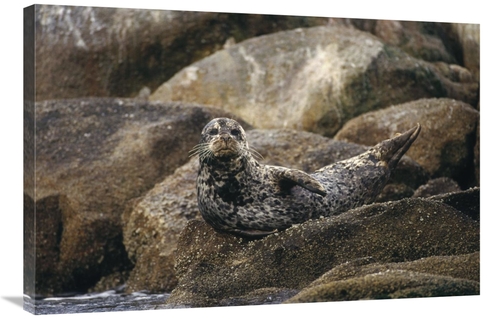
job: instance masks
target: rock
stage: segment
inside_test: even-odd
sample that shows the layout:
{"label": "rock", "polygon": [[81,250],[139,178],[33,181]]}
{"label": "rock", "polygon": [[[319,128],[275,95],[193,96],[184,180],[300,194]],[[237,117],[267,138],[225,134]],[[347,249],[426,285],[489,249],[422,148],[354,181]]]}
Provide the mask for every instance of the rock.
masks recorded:
{"label": "rock", "polygon": [[461,59],[456,57],[458,44],[454,37],[449,34],[450,24],[445,23],[410,21],[386,20],[375,20],[353,19],[351,23],[361,30],[369,32],[380,38],[384,43],[398,47],[414,57],[431,62],[436,62],[440,61],[450,64],[457,64]]}
{"label": "rock", "polygon": [[473,160],[474,156],[474,147],[476,140],[476,132],[479,121],[479,112],[466,103],[449,99],[423,99],[393,106],[384,109],[366,113],[348,122],[335,136],[335,140],[347,141],[364,145],[371,145],[382,138],[393,135],[415,125],[418,121],[422,125],[422,130],[418,138],[406,154],[422,166],[432,178],[447,177],[454,179],[463,188],[475,185]]}
{"label": "rock", "polygon": [[433,195],[436,195],[445,193],[456,192],[461,190],[459,186],[455,181],[450,178],[442,177],[443,178],[438,178],[430,180],[427,184],[421,186],[417,189],[413,195],[413,197],[429,197]]}
{"label": "rock", "polygon": [[383,264],[377,262],[371,257],[360,258],[339,265],[330,270],[311,283],[305,290],[332,282],[339,281],[370,274],[396,270],[417,272],[470,280],[479,282],[480,278],[479,252],[472,252],[474,253],[451,256],[432,256],[406,262],[385,263]]}
{"label": "rock", "polygon": [[405,298],[474,295],[479,295],[479,252],[456,256],[441,256],[429,257],[414,261],[408,262],[380,264],[375,262],[367,265],[358,265],[349,262],[338,266],[323,275],[293,297],[285,301],[284,303],[339,301],[367,299]]}
{"label": "rock", "polygon": [[414,193],[414,189],[406,184],[402,183],[391,183],[386,185],[380,194],[376,197],[375,202],[379,202],[394,201],[409,197],[412,197]]}
{"label": "rock", "polygon": [[[36,243],[37,245],[36,232],[36,217],[34,213],[35,211],[35,204],[33,199],[28,194],[24,193],[23,196],[23,293],[30,296],[35,296],[35,290],[36,284],[35,282],[38,277],[36,273],[37,268],[35,263],[37,250]],[[50,261],[50,258],[46,258]],[[24,163],[26,166],[26,161]],[[25,175],[26,171],[24,171]]]}
{"label": "rock", "polygon": [[332,136],[350,119],[371,110],[426,97],[449,97],[476,104],[478,97],[478,82],[459,82],[446,78],[435,65],[412,57],[396,48],[385,44],[370,34],[350,28],[334,26],[320,26],[276,33],[247,40],[214,54],[183,69],[162,85],[150,96],[150,100],[194,102],[223,108],[238,115],[257,128],[290,128],[315,132],[327,136]]}
{"label": "rock", "polygon": [[[57,277],[57,267],[59,252],[59,248],[62,232],[62,215],[59,206],[59,196],[53,195],[37,201],[36,206],[34,203],[31,212],[35,212],[33,220],[33,226],[32,230],[35,237],[33,249],[36,257],[32,260],[33,264],[33,270],[35,275],[33,279],[35,288],[44,287],[57,287],[57,290],[61,290],[60,283]],[[25,194],[25,201],[33,202],[32,198]],[[25,218],[29,218],[25,211]],[[38,291],[34,289],[31,291],[35,292]]]}
{"label": "rock", "polygon": [[480,219],[480,191],[479,187],[475,187],[464,191],[453,192],[445,194],[441,194],[428,197],[429,200],[434,200],[451,206],[473,219],[479,221]]}
{"label": "rock", "polygon": [[[203,221],[191,220],[180,235],[177,249],[176,272],[180,282],[167,302],[175,306],[218,306],[221,300],[240,297],[261,288],[303,289],[320,276],[337,265],[361,258],[371,257],[378,263],[408,262],[426,257],[468,254],[479,251],[479,224],[450,206],[434,201],[419,199],[404,199],[400,201],[364,206],[337,216],[306,222],[260,240],[248,242],[230,235],[217,233]],[[409,275],[401,285],[400,293],[404,292],[404,287],[411,287],[415,282]],[[438,284],[444,287],[454,282],[438,280]],[[470,290],[459,291],[474,291],[474,285],[469,285]],[[436,283],[434,276],[430,282]]]}
{"label": "rock", "polygon": [[119,293],[125,292],[124,291],[126,281],[129,276],[129,271],[118,271],[116,272],[101,278],[94,287],[88,290],[88,293],[108,291],[113,290]]}
{"label": "rock", "polygon": [[187,153],[199,140],[201,128],[214,116],[230,116],[220,110],[176,103],[165,104],[126,99],[111,99],[89,98],[83,99],[44,101],[36,104],[36,198],[32,198],[35,204],[36,236],[37,294],[56,294],[62,291],[84,291],[92,286],[102,277],[118,271],[128,271],[132,265],[123,246],[121,216],[128,200],[141,196],[188,159]]}
{"label": "rock", "polygon": [[91,96],[105,97],[110,96],[135,97],[144,86],[154,90],[182,68],[222,48],[229,39],[238,42],[250,37],[280,30],[311,26],[326,23],[326,18],[275,16],[163,10],[145,10],[121,8],[108,8],[76,6],[35,5],[35,21],[36,33],[35,44],[37,60],[36,67],[36,100],[86,97]]}
{"label": "rock", "polygon": [[179,235],[189,220],[194,219],[201,219],[197,204],[196,181],[199,166],[197,157],[191,159],[188,163],[182,166],[160,183],[156,184],[148,193],[131,204],[127,213],[123,215],[123,222],[124,244],[131,259],[135,265],[127,282],[127,292],[146,290],[152,292],[160,292],[171,291],[177,284],[174,269],[175,260],[174,255]]}
{"label": "rock", "polygon": [[[156,292],[171,291],[177,284],[174,268],[174,253],[179,235],[190,219],[202,220],[197,205],[196,180],[199,167],[198,158],[195,157],[166,178],[145,195],[132,204],[123,216],[124,234],[124,243],[129,256],[135,265],[126,284],[129,292],[141,290]],[[290,130],[275,130],[256,129],[247,131],[247,138],[250,145],[264,157],[258,161],[264,164],[285,166],[310,172],[337,161],[355,156],[365,151],[367,147],[333,140],[313,133]],[[406,187],[413,189],[427,180],[422,168],[410,159],[405,156],[394,172],[393,178],[389,183],[403,179]],[[413,191],[404,195],[411,196]]]}
{"label": "rock", "polygon": [[480,122],[478,122],[478,125],[476,131],[476,142],[474,148],[474,174],[478,187],[480,184]]}
{"label": "rock", "polygon": [[471,71],[475,79],[480,79],[480,24],[469,24],[453,23],[452,28],[460,44],[463,57],[463,64],[467,69]]}
{"label": "rock", "polygon": [[281,304],[298,293],[300,291],[293,289],[267,288],[263,288],[261,289],[257,289],[243,296],[234,298],[230,298],[224,299],[219,302],[220,306],[228,306],[251,305]]}

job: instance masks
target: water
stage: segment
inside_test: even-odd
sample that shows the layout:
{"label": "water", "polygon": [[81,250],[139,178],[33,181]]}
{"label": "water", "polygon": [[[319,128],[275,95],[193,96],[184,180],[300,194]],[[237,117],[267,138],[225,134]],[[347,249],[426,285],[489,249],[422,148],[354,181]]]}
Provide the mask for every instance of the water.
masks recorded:
{"label": "water", "polygon": [[[108,290],[110,291],[99,292],[67,297],[54,297],[39,299],[40,298],[33,299],[24,294],[24,309],[29,312],[39,314],[58,314],[81,313],[145,310],[163,309],[184,308],[191,308],[193,305],[169,305],[166,302],[170,295],[169,293],[155,294],[140,292],[136,292],[129,294],[122,293],[121,290]],[[221,300],[219,306],[263,305],[279,304],[297,294],[299,290],[289,289],[283,289],[276,291],[270,291],[266,294],[250,297],[234,297]]]}
{"label": "water", "polygon": [[129,294],[119,293],[113,290],[103,292],[93,293],[70,297],[53,297],[41,299],[33,299],[24,294],[24,309],[29,312],[39,314],[56,314],[100,312],[141,310],[166,309],[173,308],[165,303],[170,295],[166,293],[162,294],[154,294],[138,292]]}

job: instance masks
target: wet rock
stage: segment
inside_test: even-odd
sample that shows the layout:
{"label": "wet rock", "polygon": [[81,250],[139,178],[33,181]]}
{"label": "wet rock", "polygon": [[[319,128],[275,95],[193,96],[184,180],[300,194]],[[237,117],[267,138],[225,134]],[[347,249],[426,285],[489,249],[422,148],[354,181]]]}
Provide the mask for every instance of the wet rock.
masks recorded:
{"label": "wet rock", "polygon": [[436,195],[427,198],[430,200],[434,200],[451,206],[475,220],[480,220],[480,188],[478,187],[467,189],[468,190]]}
{"label": "wet rock", "polygon": [[[334,266],[361,258],[370,257],[379,263],[409,262],[425,257],[469,254],[479,251],[479,224],[450,206],[434,201],[419,199],[405,199],[401,201],[370,205],[351,210],[338,216],[310,221],[259,240],[248,242],[230,235],[217,233],[203,221],[190,221],[180,236],[177,250],[176,273],[180,281],[167,303],[174,305],[213,306],[219,305],[221,300],[243,296],[256,289],[271,288],[303,289]],[[412,287],[416,281],[410,276],[401,276],[399,293],[404,294],[404,287]],[[459,291],[474,291],[474,285],[463,284],[472,289]],[[420,282],[437,279],[424,277]],[[448,283],[437,283],[445,287]]]}
{"label": "wet rock", "polygon": [[372,273],[378,273],[390,270],[400,270],[424,273],[470,280],[479,282],[480,274],[479,252],[472,252],[474,253],[451,256],[431,256],[408,262],[388,263],[382,264],[378,263],[371,257],[357,259],[340,265],[327,272],[309,285],[308,288],[324,284],[329,282],[348,279],[357,276],[363,276]]}
{"label": "wet rock", "polygon": [[375,202],[379,202],[394,201],[409,197],[412,197],[414,193],[414,189],[406,184],[402,183],[392,183],[386,185],[382,191],[375,200]]}
{"label": "wet rock", "polygon": [[124,292],[125,284],[128,277],[130,271],[117,271],[101,278],[92,288],[88,290],[88,293],[108,291],[112,290],[120,293]]}
{"label": "wet rock", "polygon": [[281,304],[298,293],[299,291],[295,289],[269,288],[263,288],[261,289],[257,289],[251,292],[246,295],[233,298],[229,298],[221,300],[220,303],[221,306],[228,306],[251,305]]}
{"label": "wet rock", "polygon": [[418,138],[406,154],[420,164],[429,174],[432,178],[447,177],[454,179],[463,188],[475,185],[473,160],[474,156],[474,147],[476,140],[476,132],[479,121],[479,112],[466,103],[449,99],[423,99],[393,106],[384,109],[366,113],[348,122],[336,135],[334,139],[367,145],[371,145],[383,137],[390,136],[403,131],[419,122],[422,126],[422,130]]}
{"label": "wet rock", "polygon": [[36,206],[37,268],[36,294],[53,294],[62,291],[84,291],[92,286],[102,277],[118,271],[130,270],[131,265],[123,244],[121,216],[128,200],[141,196],[188,159],[187,154],[190,148],[198,142],[201,129],[213,116],[228,116],[219,110],[176,103],[165,104],[125,99],[80,99],[45,101],[36,104],[36,198],[32,199]]}
{"label": "wet rock", "polygon": [[429,197],[435,195],[446,193],[456,192],[461,190],[459,186],[455,181],[451,179],[446,177],[429,180],[427,184],[421,186],[417,189],[413,195],[413,197]]}
{"label": "wet rock", "polygon": [[224,44],[230,40],[238,42],[250,37],[280,30],[311,26],[327,23],[328,18],[299,17],[234,14],[210,12],[202,12],[89,7],[81,6],[67,6],[35,5],[35,21],[36,33],[35,44],[37,60],[36,67],[36,99],[41,100],[93,96],[134,97],[145,87],[154,90],[182,68],[223,48]]}
{"label": "wet rock", "polygon": [[479,252],[466,255],[452,256],[441,256],[429,257],[409,262],[380,264],[375,262],[367,265],[356,265],[356,263],[346,263],[336,267],[313,282],[296,295],[289,299],[285,303],[310,302],[341,301],[367,299],[408,298],[471,295],[479,295]]}
{"label": "wet rock", "polygon": [[350,28],[334,26],[320,26],[276,33],[247,40],[214,54],[183,69],[157,89],[151,96],[149,100],[192,102],[216,106],[230,111],[240,116],[257,128],[291,128],[310,131],[332,137],[346,121],[363,113],[397,103],[401,103],[425,97],[449,97],[476,104],[478,96],[478,82],[458,82],[447,77],[433,64],[414,58],[395,47],[387,45],[371,34]]}
{"label": "wet rock", "polygon": [[127,282],[127,291],[131,292],[135,291],[146,290],[153,292],[171,291],[177,284],[174,268],[175,261],[174,254],[177,244],[178,236],[190,219],[202,219],[197,207],[196,180],[199,166],[197,158],[193,158],[186,164],[177,169],[174,173],[158,184],[146,194],[132,203],[127,211],[123,216],[123,223],[124,243],[129,256],[135,265]]}

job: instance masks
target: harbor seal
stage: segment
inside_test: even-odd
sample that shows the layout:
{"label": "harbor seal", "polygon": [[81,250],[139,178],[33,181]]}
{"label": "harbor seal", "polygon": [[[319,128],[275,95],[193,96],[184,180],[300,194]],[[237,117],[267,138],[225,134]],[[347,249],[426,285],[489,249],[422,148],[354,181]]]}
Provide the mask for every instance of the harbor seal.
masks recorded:
{"label": "harbor seal", "polygon": [[360,155],[324,167],[310,174],[296,169],[260,164],[254,157],[255,152],[248,144],[245,131],[237,121],[226,118],[216,118],[209,122],[202,131],[200,142],[191,150],[192,155],[198,155],[200,166],[197,179],[197,195],[199,209],[204,220],[218,232],[230,233],[241,237],[260,238],[311,219],[336,215],[356,207],[372,202],[381,191],[388,180],[393,169],[420,133],[420,124],[398,136],[381,142]]}

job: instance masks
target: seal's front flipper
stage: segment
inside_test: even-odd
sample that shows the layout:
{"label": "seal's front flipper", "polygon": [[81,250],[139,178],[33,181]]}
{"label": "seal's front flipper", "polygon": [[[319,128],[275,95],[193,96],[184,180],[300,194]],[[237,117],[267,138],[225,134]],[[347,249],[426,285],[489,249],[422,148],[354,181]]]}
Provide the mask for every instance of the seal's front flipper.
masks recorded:
{"label": "seal's front flipper", "polygon": [[282,191],[289,191],[292,187],[297,185],[322,196],[326,196],[326,191],[320,182],[310,175],[300,170],[294,169],[281,168],[276,171],[276,176],[278,179],[278,185]]}

